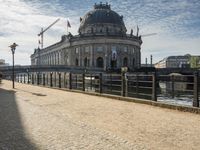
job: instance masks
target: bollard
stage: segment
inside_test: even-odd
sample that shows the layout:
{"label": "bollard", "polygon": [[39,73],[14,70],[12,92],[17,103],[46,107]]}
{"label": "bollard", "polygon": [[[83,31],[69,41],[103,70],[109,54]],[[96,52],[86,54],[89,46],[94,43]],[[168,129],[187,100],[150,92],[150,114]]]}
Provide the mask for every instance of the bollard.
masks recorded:
{"label": "bollard", "polygon": [[194,88],[193,86],[194,92],[193,105],[195,107],[199,107],[199,100],[198,87],[199,82],[198,79],[198,72],[195,72],[194,75]]}
{"label": "bollard", "polygon": [[157,87],[156,82],[156,73],[153,73],[152,78],[152,101],[157,101],[157,90],[156,85]]}
{"label": "bollard", "polygon": [[99,93],[102,93],[103,92],[102,88],[103,89],[102,85],[104,85],[102,83],[103,79],[102,81],[103,77],[102,79],[102,73],[100,73],[99,76]]}
{"label": "bollard", "polygon": [[83,72],[82,77],[82,91],[85,91],[85,74]]}

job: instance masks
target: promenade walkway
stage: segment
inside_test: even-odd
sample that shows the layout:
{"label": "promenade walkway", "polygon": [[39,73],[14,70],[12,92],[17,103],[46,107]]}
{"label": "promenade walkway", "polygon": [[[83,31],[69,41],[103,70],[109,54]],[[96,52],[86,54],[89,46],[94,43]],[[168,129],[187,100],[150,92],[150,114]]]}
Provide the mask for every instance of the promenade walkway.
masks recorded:
{"label": "promenade walkway", "polygon": [[89,95],[47,88],[40,87],[24,84],[16,83],[16,89],[12,91],[12,83],[4,80],[0,86],[0,150],[31,150],[31,149],[66,150],[70,149],[75,150],[79,149],[94,150],[98,149],[113,150],[145,149],[160,150],[170,149],[177,150],[200,149],[200,115],[184,112],[156,107],[148,105],[127,102],[101,97],[97,97]]}

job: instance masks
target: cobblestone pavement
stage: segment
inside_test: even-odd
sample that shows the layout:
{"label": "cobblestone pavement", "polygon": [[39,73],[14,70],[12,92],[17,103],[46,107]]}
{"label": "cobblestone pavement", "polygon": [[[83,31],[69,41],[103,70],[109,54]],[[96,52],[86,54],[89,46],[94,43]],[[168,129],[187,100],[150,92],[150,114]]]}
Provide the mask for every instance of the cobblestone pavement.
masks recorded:
{"label": "cobblestone pavement", "polygon": [[21,150],[26,149],[57,150],[72,149],[70,150],[83,149],[89,150],[98,149],[113,150],[140,149],[200,149],[200,145],[199,141],[200,137],[200,116],[195,114],[160,108],[147,105],[131,103],[112,99],[58,90],[40,87],[22,84],[16,84],[16,90],[11,90],[11,81],[4,81],[0,86],[0,150]]}

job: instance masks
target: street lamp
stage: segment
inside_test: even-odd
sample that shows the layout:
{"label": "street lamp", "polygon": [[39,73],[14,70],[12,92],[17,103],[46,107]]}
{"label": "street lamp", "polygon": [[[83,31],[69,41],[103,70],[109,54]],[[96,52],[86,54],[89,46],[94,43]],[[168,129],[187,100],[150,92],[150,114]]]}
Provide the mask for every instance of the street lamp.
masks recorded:
{"label": "street lamp", "polygon": [[13,67],[12,68],[12,78],[13,86],[13,90],[15,88],[14,83],[14,58],[15,50],[18,45],[15,43],[13,43],[13,44],[9,46],[11,48],[12,54]]}

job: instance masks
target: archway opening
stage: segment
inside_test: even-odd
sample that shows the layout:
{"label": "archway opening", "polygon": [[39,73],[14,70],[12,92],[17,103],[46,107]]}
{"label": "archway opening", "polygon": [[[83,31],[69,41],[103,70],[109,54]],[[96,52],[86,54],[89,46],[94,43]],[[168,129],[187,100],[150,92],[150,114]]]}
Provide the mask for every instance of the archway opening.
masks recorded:
{"label": "archway opening", "polygon": [[126,56],[123,60],[123,66],[126,67],[128,66],[128,60]]}
{"label": "archway opening", "polygon": [[117,68],[117,60],[111,60],[111,69]]}
{"label": "archway opening", "polygon": [[78,66],[79,64],[79,62],[77,58],[76,58],[75,62],[75,66]]}
{"label": "archway opening", "polygon": [[103,68],[104,66],[104,62],[102,57],[98,57],[96,61],[96,66],[99,68]]}

